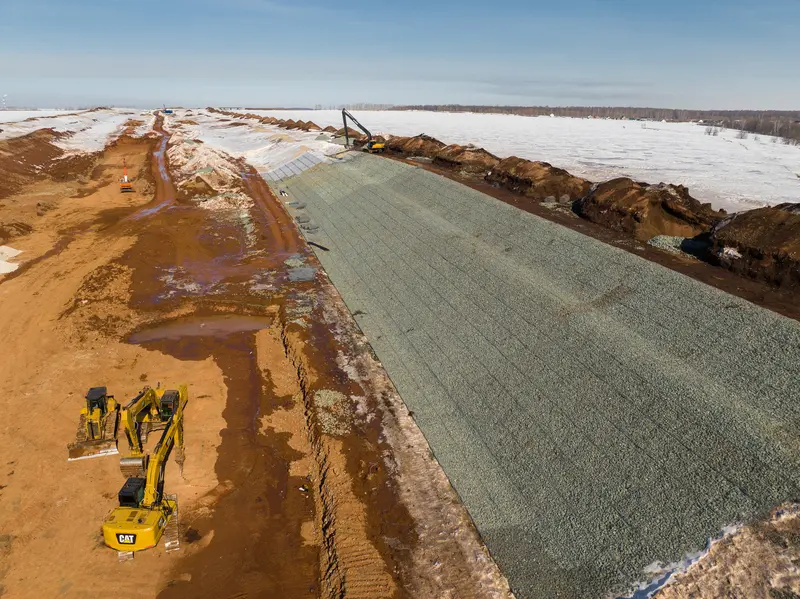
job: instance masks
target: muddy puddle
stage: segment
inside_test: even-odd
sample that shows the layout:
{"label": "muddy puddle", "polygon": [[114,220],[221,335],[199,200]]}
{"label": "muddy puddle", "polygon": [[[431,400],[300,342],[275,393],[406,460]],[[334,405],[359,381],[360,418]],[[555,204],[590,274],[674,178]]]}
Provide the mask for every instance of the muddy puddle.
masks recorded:
{"label": "muddy puddle", "polygon": [[272,317],[257,316],[229,315],[216,315],[214,316],[194,316],[176,319],[160,325],[135,332],[128,337],[127,342],[133,344],[142,344],[162,340],[178,341],[188,337],[211,337],[215,338],[224,337],[238,333],[251,332],[267,328],[275,322]]}

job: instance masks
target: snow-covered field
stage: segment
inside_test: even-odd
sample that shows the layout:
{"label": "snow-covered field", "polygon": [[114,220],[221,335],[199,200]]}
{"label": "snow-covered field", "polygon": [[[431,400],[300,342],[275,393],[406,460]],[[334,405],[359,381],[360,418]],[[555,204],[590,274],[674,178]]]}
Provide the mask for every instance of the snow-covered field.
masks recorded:
{"label": "snow-covered field", "polygon": [[38,118],[54,116],[67,113],[71,111],[51,109],[43,109],[41,110],[0,110],[0,123],[6,123],[20,121],[30,118]]}
{"label": "snow-covered field", "polygon": [[[770,137],[749,135],[748,139],[738,140],[735,131],[721,130],[718,137],[706,135],[703,125],[687,123],[664,123],[483,114],[410,111],[357,111],[353,113],[373,134],[384,133],[407,136],[425,133],[447,143],[476,144],[501,157],[513,155],[528,159],[545,161],[596,182],[622,175],[652,183],[663,182],[686,185],[698,200],[711,202],[715,207],[735,211],[784,202],[800,202],[800,147],[773,143]],[[312,121],[323,127],[330,125],[342,127],[341,111],[322,110],[318,111],[248,111],[279,118]]]}
{"label": "snow-covered field", "polygon": [[[238,158],[243,158],[260,172],[265,173],[282,166],[306,154],[310,154],[321,160],[343,150],[342,146],[318,139],[319,134],[314,132],[287,131],[271,126],[262,125],[256,120],[248,121],[246,126],[229,126],[233,123],[244,123],[242,120],[222,121],[228,117],[197,109],[195,110],[176,110],[174,114],[166,117],[165,125],[168,131],[174,131],[181,120],[179,131],[183,137],[201,141],[206,145]],[[187,124],[188,120],[197,124]]]}
{"label": "snow-covered field", "polygon": [[[0,140],[24,135],[43,128],[52,128],[57,132],[70,133],[70,135],[54,142],[58,146],[68,152],[89,152],[100,151],[111,141],[124,131],[124,124],[131,119],[141,120],[149,123],[150,111],[116,108],[93,111],[85,111],[77,113],[61,113],[54,116],[45,116],[46,111],[25,112],[21,111],[6,111],[18,113],[22,120],[3,122],[0,133]],[[32,116],[36,117],[31,120],[23,120]]]}

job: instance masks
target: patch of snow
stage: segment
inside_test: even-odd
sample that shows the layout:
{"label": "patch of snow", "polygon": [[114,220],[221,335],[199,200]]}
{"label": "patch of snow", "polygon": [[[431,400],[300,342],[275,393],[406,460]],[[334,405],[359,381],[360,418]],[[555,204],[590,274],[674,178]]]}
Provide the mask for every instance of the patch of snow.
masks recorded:
{"label": "patch of snow", "polygon": [[137,116],[132,118],[143,121],[143,124],[135,128],[133,132],[133,137],[142,137],[152,131],[155,124],[156,118],[154,111],[143,111]]}
{"label": "patch of snow", "polygon": [[71,134],[52,143],[70,153],[101,151],[109,143],[124,132],[124,123],[130,119],[138,116],[141,111],[130,109],[120,109],[116,108],[40,117],[29,120],[9,123],[1,128],[0,135],[0,140],[25,135],[44,128],[51,128],[58,133],[66,133]]}
{"label": "patch of snow", "polygon": [[[737,131],[722,129],[717,137],[705,135],[705,126],[689,123],[664,123],[558,117],[527,117],[514,115],[409,111],[355,111],[354,115],[374,134],[410,136],[426,133],[446,143],[475,144],[503,158],[514,155],[522,158],[547,162],[593,181],[600,181],[622,176],[652,183],[662,182],[685,185],[697,199],[732,212],[786,202],[797,202],[800,195],[800,180],[796,174],[800,155],[800,147],[774,143],[767,136],[751,136],[743,140],[737,139]],[[311,121],[322,127],[329,125],[342,128],[341,112],[333,110],[247,111],[283,119]]]}
{"label": "patch of snow", "polygon": [[0,274],[6,274],[15,271],[19,266],[19,264],[10,262],[8,260],[17,256],[23,252],[6,245],[0,247]]}
{"label": "patch of snow", "polygon": [[47,109],[40,110],[4,110],[0,111],[0,123],[8,123],[22,121],[29,118],[39,118],[50,117],[69,113],[74,111]]}
{"label": "patch of snow", "polygon": [[627,594],[616,599],[649,599],[659,590],[668,584],[676,574],[684,573],[707,554],[716,543],[728,537],[737,534],[742,528],[741,524],[724,527],[718,536],[709,540],[705,549],[699,552],[688,554],[680,561],[666,565],[658,562],[651,564],[645,568],[643,572],[648,577],[648,582],[639,583]]}
{"label": "patch of snow", "polygon": [[[260,172],[268,172],[280,167],[305,154],[310,154],[322,162],[332,155],[343,151],[342,145],[331,143],[327,138],[320,138],[319,132],[287,131],[274,126],[265,125],[254,119],[238,119],[225,121],[228,117],[203,110],[194,110],[190,116],[184,115],[185,111],[177,110],[174,116],[169,122],[170,131],[178,131],[187,138],[200,141],[204,145],[237,158],[243,158]],[[189,119],[198,125],[180,124],[176,121]],[[244,125],[235,126],[236,122]]]}

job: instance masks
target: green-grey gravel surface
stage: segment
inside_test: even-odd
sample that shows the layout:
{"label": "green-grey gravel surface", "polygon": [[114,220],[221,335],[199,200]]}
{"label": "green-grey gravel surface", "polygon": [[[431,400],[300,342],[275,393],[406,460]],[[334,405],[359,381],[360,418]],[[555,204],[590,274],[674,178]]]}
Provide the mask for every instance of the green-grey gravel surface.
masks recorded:
{"label": "green-grey gravel surface", "polygon": [[291,179],[271,184],[305,207],[293,212],[311,217],[306,236],[329,250],[316,253],[382,362],[519,599],[606,597],[648,577],[643,570],[654,562],[670,563],[700,549],[725,526],[758,517],[777,504],[800,497],[800,324],[650,262],[523,211],[423,169],[360,153],[340,162],[319,165]]}

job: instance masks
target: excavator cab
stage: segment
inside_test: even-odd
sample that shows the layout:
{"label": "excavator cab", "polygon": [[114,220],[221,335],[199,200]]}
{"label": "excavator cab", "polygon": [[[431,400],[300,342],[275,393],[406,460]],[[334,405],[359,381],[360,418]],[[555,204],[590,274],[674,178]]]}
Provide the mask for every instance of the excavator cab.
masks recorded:
{"label": "excavator cab", "polygon": [[385,143],[374,140],[370,140],[364,147],[363,150],[370,153],[381,153],[385,151]]}
{"label": "excavator cab", "polygon": [[160,402],[160,409],[162,420],[168,420],[174,413],[178,405],[180,395],[178,390],[166,390],[161,397]]}

